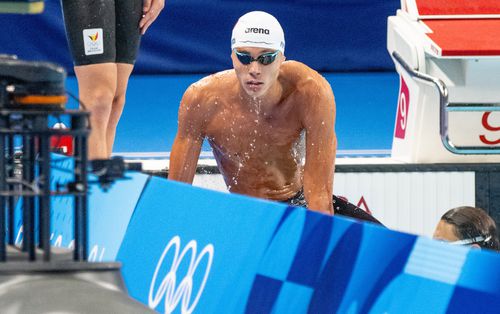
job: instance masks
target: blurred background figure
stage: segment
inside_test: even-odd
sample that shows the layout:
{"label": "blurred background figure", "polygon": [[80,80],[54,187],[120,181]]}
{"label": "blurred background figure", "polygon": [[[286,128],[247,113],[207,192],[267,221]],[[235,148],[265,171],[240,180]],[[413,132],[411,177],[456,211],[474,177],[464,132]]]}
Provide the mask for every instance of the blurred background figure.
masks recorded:
{"label": "blurred background figure", "polygon": [[460,206],[449,210],[442,216],[434,232],[433,239],[448,241],[450,244],[461,245],[466,245],[478,248],[484,248],[499,251],[499,239],[495,222],[483,209],[474,207],[464,206]]}
{"label": "blurred background figure", "polygon": [[88,159],[107,159],[111,155],[116,132],[116,128],[124,107],[127,86],[138,53],[141,37],[156,18],[164,6],[164,0],[149,0],[103,1],[96,3],[86,0],[62,0],[62,7],[66,33],[74,64],[74,70],[78,81],[79,97],[81,101],[90,112],[91,132],[89,139]]}

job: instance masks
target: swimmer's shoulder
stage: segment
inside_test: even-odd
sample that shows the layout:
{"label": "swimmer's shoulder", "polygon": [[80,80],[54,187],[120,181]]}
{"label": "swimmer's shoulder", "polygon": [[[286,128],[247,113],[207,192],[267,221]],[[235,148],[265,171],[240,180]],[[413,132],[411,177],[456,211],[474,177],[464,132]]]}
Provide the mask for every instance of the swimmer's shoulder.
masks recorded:
{"label": "swimmer's shoulder", "polygon": [[236,76],[234,70],[231,69],[222,71],[206,76],[194,83],[188,88],[188,92],[192,93],[198,96],[206,97],[219,91],[227,91],[227,88],[234,85],[237,81]]}
{"label": "swimmer's shoulder", "polygon": [[295,61],[285,61],[282,65],[280,75],[286,82],[292,86],[299,92],[307,94],[311,92],[315,92],[319,89],[326,89],[331,91],[330,85],[326,79],[319,73],[305,64],[301,62]]}
{"label": "swimmer's shoulder", "polygon": [[227,70],[206,76],[196,82],[192,83],[185,92],[181,101],[181,108],[185,107],[186,110],[195,109],[191,112],[197,112],[201,114],[212,112],[223,102],[221,101],[232,87],[237,83],[237,79],[234,70]]}

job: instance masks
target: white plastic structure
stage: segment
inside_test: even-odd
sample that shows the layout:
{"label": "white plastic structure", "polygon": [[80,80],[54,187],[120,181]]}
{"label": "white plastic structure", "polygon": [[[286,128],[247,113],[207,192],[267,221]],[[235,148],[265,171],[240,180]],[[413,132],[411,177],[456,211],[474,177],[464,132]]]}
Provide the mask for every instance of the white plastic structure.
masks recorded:
{"label": "white plastic structure", "polygon": [[400,76],[400,89],[391,158],[410,163],[467,163],[500,162],[500,0],[401,0],[401,8],[395,15],[388,18],[388,35],[387,48],[396,65],[396,69]]}

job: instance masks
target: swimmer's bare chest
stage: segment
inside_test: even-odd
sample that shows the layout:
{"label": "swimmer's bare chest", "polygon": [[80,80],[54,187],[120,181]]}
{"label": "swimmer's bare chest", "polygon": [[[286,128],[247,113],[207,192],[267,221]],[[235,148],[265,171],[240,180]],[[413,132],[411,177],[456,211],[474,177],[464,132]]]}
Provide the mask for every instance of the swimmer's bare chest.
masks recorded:
{"label": "swimmer's bare chest", "polygon": [[294,104],[286,104],[287,108],[279,108],[267,112],[257,107],[244,110],[234,106],[220,110],[212,116],[206,128],[206,136],[213,147],[222,153],[234,155],[237,157],[250,157],[260,161],[271,158],[275,155],[280,155],[288,151],[299,137],[302,129],[302,125],[297,115],[289,108]]}
{"label": "swimmer's bare chest", "polygon": [[218,111],[210,120],[206,129],[206,135],[212,147],[220,169],[228,185],[238,192],[251,195],[272,198],[270,195],[283,188],[286,195],[292,194],[301,185],[298,160],[293,151],[295,144],[299,138],[303,127],[297,114],[290,106],[295,105],[290,103],[285,106],[267,112],[258,107],[245,110],[236,109],[232,106]]}

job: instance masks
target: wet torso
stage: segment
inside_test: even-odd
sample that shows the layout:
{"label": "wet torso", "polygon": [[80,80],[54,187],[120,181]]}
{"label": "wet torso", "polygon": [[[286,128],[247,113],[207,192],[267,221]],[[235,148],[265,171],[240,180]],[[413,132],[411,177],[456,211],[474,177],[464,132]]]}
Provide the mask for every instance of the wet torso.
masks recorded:
{"label": "wet torso", "polygon": [[278,80],[283,88],[280,99],[277,103],[267,106],[256,99],[246,103],[240,95],[238,88],[238,82],[233,71],[226,71],[213,75],[206,81],[199,82],[203,91],[203,106],[208,106],[204,128],[206,137],[210,143],[220,170],[230,191],[237,193],[274,200],[283,200],[293,197],[302,187],[302,161],[304,153],[303,142],[301,135],[303,128],[301,117],[302,113],[300,106],[304,106],[301,93],[301,78],[293,74],[294,68],[304,66],[296,62],[285,62],[282,67]]}

